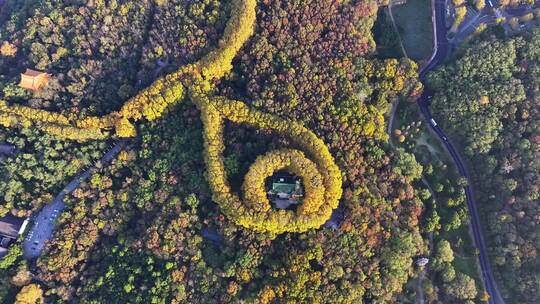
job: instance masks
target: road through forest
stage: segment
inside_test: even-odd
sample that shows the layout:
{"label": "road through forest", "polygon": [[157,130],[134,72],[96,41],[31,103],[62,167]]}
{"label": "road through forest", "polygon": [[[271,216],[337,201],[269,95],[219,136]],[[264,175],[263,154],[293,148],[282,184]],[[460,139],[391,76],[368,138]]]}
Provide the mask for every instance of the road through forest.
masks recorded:
{"label": "road through forest", "polygon": [[488,256],[479,216],[470,181],[470,175],[461,158],[451,141],[438,124],[435,123],[429,109],[429,103],[433,92],[426,86],[426,75],[444,61],[452,52],[459,40],[450,42],[447,40],[446,17],[446,1],[436,0],[432,0],[434,43],[434,49],[433,54],[429,61],[420,71],[420,80],[425,84],[425,89],[417,103],[424,118],[429,125],[430,129],[437,135],[452,158],[461,176],[466,177],[469,182],[465,188],[466,200],[469,212],[470,223],[473,233],[474,242],[479,251],[479,261],[485,288],[490,297],[488,303],[491,304],[505,304],[504,300],[501,295],[493,275]]}
{"label": "road through forest", "polygon": [[[40,212],[33,218],[34,223],[23,242],[23,256],[27,259],[33,259],[39,257],[47,241],[51,239],[53,235],[56,220],[66,207],[64,203],[64,199],[66,195],[72,192],[79,187],[81,183],[89,179],[93,173],[97,171],[96,166],[93,166],[77,176],[54,198],[52,202],[44,206]],[[120,140],[98,161],[103,165],[110,161],[123,149],[126,144],[126,140]]]}

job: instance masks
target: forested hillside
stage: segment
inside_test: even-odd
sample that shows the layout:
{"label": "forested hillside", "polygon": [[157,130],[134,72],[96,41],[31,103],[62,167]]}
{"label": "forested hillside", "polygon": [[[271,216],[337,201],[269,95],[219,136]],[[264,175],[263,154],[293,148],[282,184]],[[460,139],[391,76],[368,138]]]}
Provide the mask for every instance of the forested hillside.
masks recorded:
{"label": "forested hillside", "polygon": [[453,61],[429,76],[429,84],[437,92],[433,98],[432,110],[445,129],[451,130],[453,139],[458,140],[467,159],[474,178],[475,197],[479,202],[484,214],[484,229],[488,236],[488,252],[509,303],[537,303],[540,299],[540,258],[540,206],[539,202],[540,141],[540,32],[536,31],[523,37],[507,38],[485,35]]}
{"label": "forested hillside", "polygon": [[[216,94],[237,100],[256,110],[234,112],[225,106],[219,109],[239,118],[241,113],[270,113],[281,119],[281,129],[299,130],[301,124],[325,144],[341,172],[343,195],[333,223],[302,233],[284,233],[280,226],[258,229],[269,233],[259,233],[241,226],[229,216],[238,211],[220,202],[214,187],[208,154],[211,139],[203,128],[209,118],[201,114],[201,96],[193,94],[149,119],[147,114],[136,124],[136,135],[114,163],[95,174],[67,199],[68,209],[61,217],[56,235],[37,262],[39,278],[48,284],[42,286],[51,299],[78,299],[86,303],[305,303],[391,303],[412,271],[412,258],[425,250],[417,228],[422,205],[411,184],[423,170],[410,155],[396,155],[388,148],[385,117],[394,98],[418,92],[416,64],[409,60],[377,59],[371,31],[378,7],[375,1],[304,0],[300,1],[258,0],[254,33],[235,56],[232,72],[208,82]],[[0,57],[0,98],[12,104],[55,111],[74,121],[119,110],[126,101],[155,80],[201,58],[217,47],[228,19],[234,14],[233,1],[202,0],[190,1],[44,1],[38,2],[8,0],[6,6],[12,15],[1,18],[0,43],[7,46]],[[0,128],[1,139],[29,151],[0,161],[0,189],[12,189],[10,182],[28,187],[12,195],[0,194],[4,212],[34,212],[68,180],[73,172],[94,160],[96,151],[106,148],[105,141],[92,141],[82,144],[50,137],[23,125],[17,129]],[[233,194],[241,193],[244,177],[258,156],[279,148],[298,148],[299,144],[278,132],[225,121],[223,166]],[[48,88],[34,95],[17,87],[18,75],[28,66],[54,75]],[[3,283],[7,287],[9,276],[24,273],[28,265],[19,258],[5,267]],[[69,161],[66,174],[46,171],[51,155]],[[28,179],[28,161],[33,161],[32,170],[47,172]],[[32,148],[44,146],[42,156],[32,154]]]}

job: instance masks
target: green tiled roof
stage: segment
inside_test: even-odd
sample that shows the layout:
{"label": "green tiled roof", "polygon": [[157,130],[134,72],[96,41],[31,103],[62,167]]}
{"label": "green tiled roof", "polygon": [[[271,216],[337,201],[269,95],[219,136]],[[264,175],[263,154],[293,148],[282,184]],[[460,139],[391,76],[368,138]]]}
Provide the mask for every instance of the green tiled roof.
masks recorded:
{"label": "green tiled roof", "polygon": [[272,188],[273,192],[279,193],[283,193],[292,194],[295,192],[296,188],[296,184],[284,183],[279,183],[275,182],[274,184],[273,182]]}

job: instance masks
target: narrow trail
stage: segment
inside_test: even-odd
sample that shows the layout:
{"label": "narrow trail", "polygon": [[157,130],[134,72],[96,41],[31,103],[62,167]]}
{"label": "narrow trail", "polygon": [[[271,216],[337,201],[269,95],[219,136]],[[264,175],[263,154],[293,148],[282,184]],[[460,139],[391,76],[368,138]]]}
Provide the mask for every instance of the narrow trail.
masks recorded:
{"label": "narrow trail", "polygon": [[424,304],[425,302],[425,297],[423,287],[423,282],[425,278],[426,270],[425,268],[420,272],[417,285],[417,302],[420,304]]}
{"label": "narrow trail", "polygon": [[395,22],[395,21],[392,10],[392,4],[389,4],[388,7],[388,15],[389,15],[393,26],[396,33],[397,33],[399,40],[400,47],[403,54],[405,58],[409,58],[407,53],[402,42],[403,40],[400,33],[399,32],[397,25]]}
{"label": "narrow trail", "polygon": [[393,147],[392,138],[392,129],[394,122],[395,117],[399,103],[399,99],[392,104],[391,114],[388,122],[387,129],[387,133],[389,137],[389,142]]}
{"label": "narrow trail", "polygon": [[155,1],[150,1],[150,7],[149,12],[147,18],[148,18],[147,22],[141,42],[141,47],[137,50],[136,59],[137,64],[136,71],[134,76],[135,86],[141,89],[145,85],[141,79],[139,79],[140,74],[143,69],[143,61],[144,53],[147,49],[150,38],[150,33],[154,25],[156,12],[156,5]]}

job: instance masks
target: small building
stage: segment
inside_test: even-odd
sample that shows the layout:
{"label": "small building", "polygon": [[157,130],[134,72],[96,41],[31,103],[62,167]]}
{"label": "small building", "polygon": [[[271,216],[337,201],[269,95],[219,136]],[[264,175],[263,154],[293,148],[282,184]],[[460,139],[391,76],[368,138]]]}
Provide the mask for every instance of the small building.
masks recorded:
{"label": "small building", "polygon": [[407,0],[389,0],[387,6],[394,6],[403,5],[407,3]]}
{"label": "small building", "polygon": [[277,208],[281,209],[285,209],[292,205],[298,204],[303,196],[301,181],[300,179],[286,174],[280,174],[273,179],[271,190],[268,191],[268,195],[271,201],[275,204]]}
{"label": "small building", "polygon": [[422,267],[426,266],[429,262],[429,259],[425,257],[420,257],[422,258],[418,258],[415,263],[416,263],[417,266]]}
{"label": "small building", "polygon": [[4,256],[7,252],[10,245],[16,241],[21,234],[23,234],[28,224],[28,219],[20,218],[10,215],[8,215],[0,218],[0,257]]}
{"label": "small building", "polygon": [[488,96],[484,95],[479,98],[479,103],[483,105],[489,104],[490,100]]}
{"label": "small building", "polygon": [[25,89],[33,91],[39,91],[48,84],[49,79],[51,75],[46,73],[30,69],[26,69],[25,73],[21,74],[21,80],[19,86]]}

